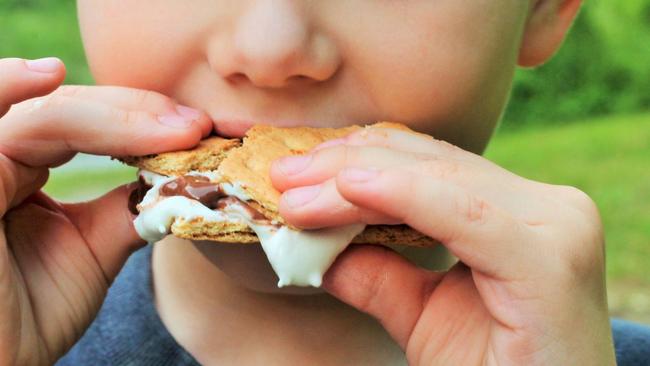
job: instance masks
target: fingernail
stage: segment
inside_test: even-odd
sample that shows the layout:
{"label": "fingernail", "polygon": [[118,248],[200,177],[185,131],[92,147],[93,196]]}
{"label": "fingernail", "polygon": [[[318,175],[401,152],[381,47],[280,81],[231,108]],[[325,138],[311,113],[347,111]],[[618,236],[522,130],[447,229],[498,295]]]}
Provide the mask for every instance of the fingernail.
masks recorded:
{"label": "fingernail", "polygon": [[294,156],[282,158],[278,163],[278,168],[286,175],[294,175],[303,171],[309,166],[312,160],[312,155],[303,155],[301,156]]}
{"label": "fingernail", "polygon": [[188,128],[192,124],[193,120],[182,116],[176,115],[163,115],[158,117],[158,119],[161,124],[169,127],[178,128]]}
{"label": "fingernail", "polygon": [[61,66],[61,62],[58,58],[50,57],[48,58],[44,58],[33,60],[26,60],[25,63],[28,69],[35,72],[44,73],[52,73],[57,72]]}
{"label": "fingernail", "polygon": [[178,114],[184,117],[194,120],[200,119],[201,113],[197,110],[186,106],[180,105],[179,104],[176,108]]}
{"label": "fingernail", "polygon": [[312,151],[317,151],[323,149],[332,147],[345,144],[346,143],[346,139],[344,138],[341,138],[337,139],[329,140],[319,145],[312,149]]}
{"label": "fingernail", "polygon": [[284,199],[290,207],[295,208],[302,206],[314,200],[319,194],[321,190],[321,185],[315,185],[313,186],[308,186],[292,189],[284,193],[283,197]]}
{"label": "fingernail", "polygon": [[349,168],[342,171],[341,174],[342,178],[349,181],[359,183],[366,182],[370,180],[374,179],[379,175],[379,171],[376,169],[365,169],[353,168]]}

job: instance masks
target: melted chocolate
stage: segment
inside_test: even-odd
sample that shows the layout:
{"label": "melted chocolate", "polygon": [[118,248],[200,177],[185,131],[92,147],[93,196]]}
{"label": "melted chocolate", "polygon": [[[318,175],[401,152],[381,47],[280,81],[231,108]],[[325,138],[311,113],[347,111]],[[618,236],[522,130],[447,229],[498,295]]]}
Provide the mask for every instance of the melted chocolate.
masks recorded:
{"label": "melted chocolate", "polygon": [[135,215],[138,215],[139,213],[137,206],[144,198],[148,190],[149,190],[153,187],[146,183],[143,177],[139,177],[137,187],[130,193],[129,198],[128,207],[130,212]]}
{"label": "melted chocolate", "polygon": [[229,196],[219,200],[216,208],[219,210],[224,210],[227,206],[231,205],[235,205],[239,204],[248,214],[252,221],[260,222],[261,221],[269,221],[264,215],[254,208],[249,204],[233,196]]}
{"label": "melted chocolate", "polygon": [[163,185],[160,189],[160,196],[184,196],[190,199],[197,200],[207,207],[213,209],[217,207],[218,201],[226,196],[219,184],[211,182],[208,177],[187,175],[178,178]]}
{"label": "melted chocolate", "polygon": [[[219,184],[211,182],[209,178],[202,176],[187,175],[177,178],[161,186],[159,193],[162,197],[183,196],[198,201],[210,209],[223,210],[230,205],[238,205],[244,209],[253,221],[260,222],[269,223],[269,219],[253,207],[248,203],[233,196],[228,196],[223,190]],[[141,202],[147,192],[153,187],[147,183],[140,176],[137,188],[131,194],[129,198],[129,210],[133,213],[137,215],[137,204]]]}

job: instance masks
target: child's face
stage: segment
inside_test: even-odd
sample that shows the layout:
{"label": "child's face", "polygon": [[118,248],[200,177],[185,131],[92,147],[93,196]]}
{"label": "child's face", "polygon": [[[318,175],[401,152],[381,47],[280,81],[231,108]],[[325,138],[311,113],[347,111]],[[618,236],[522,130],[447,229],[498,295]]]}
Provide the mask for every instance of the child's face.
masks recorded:
{"label": "child's face", "polygon": [[158,91],[173,97],[185,104],[207,111],[214,120],[216,129],[221,135],[240,136],[253,123],[284,125],[340,126],[386,120],[398,121],[473,151],[483,149],[497,121],[507,97],[530,4],[523,0],[435,0],[346,0],[330,1],[262,0],[233,1],[223,0],[78,0],[82,33],[91,68],[98,84],[114,84]]}
{"label": "child's face", "polygon": [[[97,82],[160,91],[189,106],[205,110],[212,118],[219,133],[226,136],[241,136],[251,124],[260,123],[288,126],[299,125],[336,127],[385,120],[397,121],[475,152],[484,148],[505,104],[518,56],[522,36],[531,4],[524,0],[343,0],[312,1],[303,0],[78,0],[82,33],[90,65]],[[265,290],[275,288],[274,277],[263,256],[260,249],[228,249],[224,246],[198,245],[201,251],[232,278],[243,278],[247,287]]]}

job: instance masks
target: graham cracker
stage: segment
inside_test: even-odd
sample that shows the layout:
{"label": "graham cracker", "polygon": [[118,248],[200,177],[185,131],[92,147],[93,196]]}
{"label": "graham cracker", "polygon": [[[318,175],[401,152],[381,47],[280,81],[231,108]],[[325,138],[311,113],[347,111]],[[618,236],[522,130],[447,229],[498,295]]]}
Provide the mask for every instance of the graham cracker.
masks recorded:
{"label": "graham cracker", "polygon": [[164,153],[137,157],[133,156],[114,158],[128,165],[163,175],[172,176],[180,176],[186,174],[191,171],[208,171],[216,169],[227,155],[228,151],[241,145],[241,140],[237,139],[226,139],[217,136],[213,136],[201,141],[197,146],[190,150]]}
{"label": "graham cracker", "polygon": [[[230,223],[202,222],[204,220],[198,220],[186,221],[181,219],[177,219],[172,226],[172,232],[175,236],[186,239],[195,240],[205,240],[233,244],[258,244],[259,240],[253,231],[246,224]],[[373,225],[367,226],[365,230],[354,238],[352,243],[357,244],[384,244],[423,247],[431,247],[439,244],[438,242],[406,225]]]}

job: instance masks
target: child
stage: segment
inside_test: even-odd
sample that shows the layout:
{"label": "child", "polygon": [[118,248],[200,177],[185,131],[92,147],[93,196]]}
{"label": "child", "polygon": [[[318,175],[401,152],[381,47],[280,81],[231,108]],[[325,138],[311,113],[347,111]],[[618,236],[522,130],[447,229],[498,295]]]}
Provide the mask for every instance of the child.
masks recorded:
{"label": "child", "polygon": [[[576,189],[532,182],[501,169],[480,156],[504,107],[516,65],[540,65],[557,50],[579,7],[581,0],[405,1],[232,1],[78,0],[79,16],[88,59],[98,84],[117,86],[60,87],[65,67],[56,59],[0,61],[0,112],[10,111],[3,117],[0,138],[5,245],[0,247],[0,365],[28,364],[243,365],[550,364],[611,364],[615,362],[604,284],[603,234],[594,202]],[[327,143],[306,157],[279,160],[271,172],[276,187],[283,192],[282,213],[294,225],[310,228],[351,223],[405,223],[438,240],[462,262],[445,273],[426,272],[389,250],[359,246],[345,251],[326,276],[323,288],[329,293],[289,289],[303,296],[291,296],[273,286],[275,281],[258,247],[198,246],[172,238],[137,251],[116,278],[130,254],[145,245],[136,235],[126,206],[131,187],[121,187],[94,201],[77,204],[59,204],[38,191],[47,179],[47,169],[62,164],[79,151],[107,155],[141,155],[188,148],[214,130],[222,136],[240,136],[253,124],[336,126],[393,119],[458,146],[394,131],[360,134]],[[99,314],[108,287],[115,280]]]}

